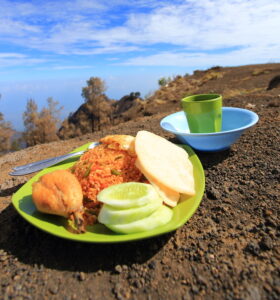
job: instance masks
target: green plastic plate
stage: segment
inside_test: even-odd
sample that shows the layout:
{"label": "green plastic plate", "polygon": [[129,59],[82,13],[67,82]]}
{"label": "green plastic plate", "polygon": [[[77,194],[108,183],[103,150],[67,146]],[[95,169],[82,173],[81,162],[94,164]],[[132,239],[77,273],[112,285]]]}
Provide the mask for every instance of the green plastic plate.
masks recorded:
{"label": "green plastic plate", "polygon": [[[187,199],[181,199],[177,206],[173,210],[173,216],[170,222],[167,224],[150,231],[132,234],[118,234],[111,231],[101,224],[97,224],[87,227],[87,232],[82,234],[74,234],[66,230],[67,221],[62,217],[51,215],[43,214],[37,211],[32,201],[32,183],[38,180],[39,177],[49,172],[59,169],[66,169],[72,166],[78,158],[73,159],[73,158],[51,167],[45,169],[38,173],[17,191],[12,198],[12,202],[15,208],[22,217],[30,223],[40,229],[46,232],[59,237],[75,241],[95,243],[114,243],[138,240],[152,237],[173,231],[185,224],[198,208],[204,193],[205,181],[204,171],[200,161],[194,152],[190,147],[184,145],[183,147],[188,153],[194,168],[194,172],[196,195]],[[89,144],[85,144],[74,151],[86,150]]]}

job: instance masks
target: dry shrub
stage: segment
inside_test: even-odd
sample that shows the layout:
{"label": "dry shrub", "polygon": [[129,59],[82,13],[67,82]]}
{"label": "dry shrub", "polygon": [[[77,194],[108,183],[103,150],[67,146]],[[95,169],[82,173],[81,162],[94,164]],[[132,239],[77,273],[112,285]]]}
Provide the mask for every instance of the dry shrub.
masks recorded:
{"label": "dry shrub", "polygon": [[268,74],[272,71],[269,69],[255,69],[254,71],[253,69],[252,76],[257,76],[265,74]]}
{"label": "dry shrub", "polygon": [[4,116],[1,112],[0,115],[0,153],[4,153],[10,151],[12,146],[11,142],[11,138],[14,132],[14,131],[12,128],[10,123],[5,121],[4,118]]}
{"label": "dry shrub", "polygon": [[87,82],[87,86],[83,87],[82,91],[82,95],[84,99],[85,103],[81,105],[75,113],[70,115],[62,124],[58,132],[58,136],[62,139],[66,139],[82,135],[88,133],[92,132],[97,131],[110,125],[112,120],[112,105],[113,101],[109,100],[104,93],[106,89],[105,82],[101,79],[97,77],[91,77]]}
{"label": "dry shrub", "polygon": [[172,78],[170,77],[165,78],[167,77],[165,77],[163,77],[159,79],[158,82],[159,86],[164,87],[168,85],[172,80]]}
{"label": "dry shrub", "polygon": [[[13,130],[11,125],[10,122],[5,121],[4,116],[0,111],[0,154],[6,153],[6,152],[10,151],[12,147],[11,138],[14,133],[14,130]],[[1,98],[1,93],[0,95],[0,100]]]}
{"label": "dry shrub", "polygon": [[106,87],[105,81],[104,81],[98,77],[92,77],[88,80],[87,81],[87,86],[82,89],[82,96],[84,97],[85,101],[86,102],[91,101],[92,97],[96,97],[101,95],[105,92],[107,88]]}
{"label": "dry shrub", "polygon": [[232,98],[241,95],[251,94],[254,93],[259,92],[264,89],[262,88],[255,88],[251,89],[228,89],[224,90],[223,94],[223,98],[225,99],[228,98]]}
{"label": "dry shrub", "polygon": [[217,71],[209,70],[211,71],[207,71],[206,74],[203,75],[201,79],[199,79],[198,87],[199,86],[200,86],[211,80],[214,80],[222,78],[224,74],[225,73]]}
{"label": "dry shrub", "polygon": [[28,100],[26,110],[23,114],[23,117],[25,129],[23,136],[24,140],[26,143],[27,147],[49,142],[58,140],[59,139],[56,133],[57,132],[57,128],[60,122],[59,115],[62,107],[59,108],[57,107],[59,103],[51,98],[47,98],[48,105],[46,109],[45,107],[38,113],[38,107],[36,103],[33,99]]}
{"label": "dry shrub", "polygon": [[86,120],[84,120],[84,125],[88,127],[85,130],[85,132],[93,132],[99,130],[101,126],[110,123],[111,117],[111,105],[108,100],[105,94],[106,88],[105,82],[101,79],[97,77],[91,77],[87,82],[87,86],[82,89],[82,96],[84,97],[88,110],[89,114],[87,114],[91,116],[90,124],[86,124]]}
{"label": "dry shrub", "polygon": [[166,101],[164,100],[159,99],[155,99],[154,102],[161,105],[162,104],[166,104]]}

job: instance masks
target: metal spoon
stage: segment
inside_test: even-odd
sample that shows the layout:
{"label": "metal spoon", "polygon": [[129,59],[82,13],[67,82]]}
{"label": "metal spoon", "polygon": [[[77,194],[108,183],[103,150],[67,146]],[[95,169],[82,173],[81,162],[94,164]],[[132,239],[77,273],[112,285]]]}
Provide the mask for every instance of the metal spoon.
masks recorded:
{"label": "metal spoon", "polygon": [[14,172],[9,173],[9,175],[14,176],[19,176],[29,174],[40,170],[58,163],[63,161],[69,158],[81,155],[89,149],[93,148],[99,144],[98,142],[94,142],[89,145],[89,146],[87,150],[76,152],[70,153],[56,157],[42,160],[28,164],[20,166],[15,167],[13,168]]}

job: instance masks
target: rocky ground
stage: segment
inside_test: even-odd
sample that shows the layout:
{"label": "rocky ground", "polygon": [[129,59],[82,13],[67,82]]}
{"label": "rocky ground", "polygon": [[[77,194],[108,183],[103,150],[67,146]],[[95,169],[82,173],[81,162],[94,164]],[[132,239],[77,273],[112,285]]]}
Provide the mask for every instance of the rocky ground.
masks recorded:
{"label": "rocky ground", "polygon": [[279,160],[279,92],[272,94],[242,95],[227,100],[225,106],[247,107],[258,113],[260,117],[258,124],[246,132],[230,150],[216,153],[197,153],[204,167],[206,178],[206,189],[199,209],[186,224],[175,232],[142,241],[118,244],[97,244],[79,243],[54,237],[32,226],[20,217],[11,204],[11,197],[32,175],[11,178],[8,174],[13,166],[68,152],[89,141],[95,140],[107,134],[130,134],[135,135],[138,130],[149,130],[176,142],[173,136],[160,130],[159,121],[167,113],[161,113],[123,124],[74,139],[37,146],[0,157],[1,176],[0,181],[0,299],[162,299],[242,299],[247,300],[280,299],[280,270],[279,177],[280,173]]}

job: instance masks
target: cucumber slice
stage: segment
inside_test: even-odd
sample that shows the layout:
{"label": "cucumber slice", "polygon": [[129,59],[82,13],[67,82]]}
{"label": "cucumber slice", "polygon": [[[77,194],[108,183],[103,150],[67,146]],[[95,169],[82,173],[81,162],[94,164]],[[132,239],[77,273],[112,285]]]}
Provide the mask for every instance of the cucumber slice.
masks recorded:
{"label": "cucumber slice", "polygon": [[157,198],[153,198],[151,202],[143,206],[125,209],[120,209],[104,204],[100,211],[98,216],[98,220],[100,223],[113,225],[118,224],[124,224],[132,222],[138,220],[142,219],[150,215],[162,205],[162,199],[158,197]]}
{"label": "cucumber slice", "polygon": [[110,225],[106,225],[108,228],[115,232],[120,233],[129,234],[147,231],[154,229],[167,223],[171,220],[173,213],[171,209],[164,205],[162,205],[153,213],[149,216],[145,218],[129,223],[125,224]]}
{"label": "cucumber slice", "polygon": [[102,203],[110,205],[112,207],[120,209],[125,209],[135,207],[139,207],[150,203],[153,199],[157,199],[159,197],[152,185],[143,183],[133,182],[124,183],[110,186],[111,187],[106,188],[100,192],[97,196],[98,201],[102,202]]}

